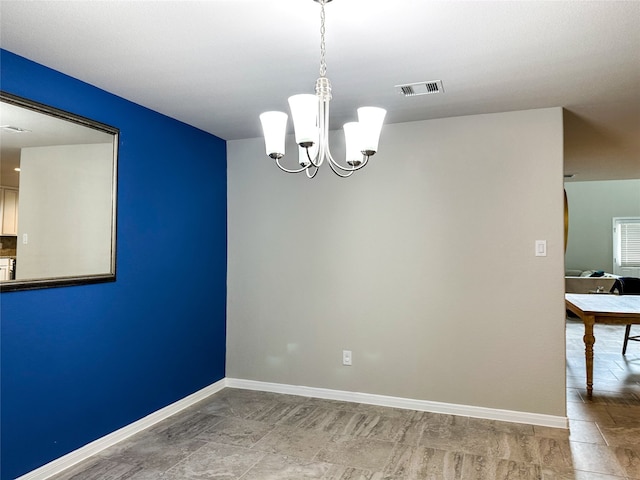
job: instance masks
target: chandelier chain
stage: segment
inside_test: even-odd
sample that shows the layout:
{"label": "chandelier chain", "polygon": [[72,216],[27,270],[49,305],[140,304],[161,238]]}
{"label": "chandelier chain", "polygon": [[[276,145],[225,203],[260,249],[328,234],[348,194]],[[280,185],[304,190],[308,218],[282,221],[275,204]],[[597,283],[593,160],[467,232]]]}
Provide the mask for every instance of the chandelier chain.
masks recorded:
{"label": "chandelier chain", "polygon": [[321,9],[320,16],[321,20],[320,33],[321,37],[320,52],[321,52],[320,59],[320,76],[325,78],[326,74],[326,63],[325,32],[325,6],[326,0],[320,0]]}

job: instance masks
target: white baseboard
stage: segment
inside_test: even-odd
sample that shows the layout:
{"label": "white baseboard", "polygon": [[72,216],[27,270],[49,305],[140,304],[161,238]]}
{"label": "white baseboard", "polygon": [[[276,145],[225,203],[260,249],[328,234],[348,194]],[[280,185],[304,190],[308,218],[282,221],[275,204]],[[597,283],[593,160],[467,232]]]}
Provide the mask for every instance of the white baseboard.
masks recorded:
{"label": "white baseboard", "polygon": [[320,398],[406,409],[520,423],[568,429],[568,421],[566,417],[446,403],[373,394],[264,382],[231,378],[225,378],[182,399],[132,423],[17,478],[16,480],[45,480],[59,473],[113,445],[133,435],[142,431],[227,387]]}
{"label": "white baseboard", "polygon": [[226,378],[226,386],[228,387],[304,396],[361,403],[382,406],[464,416],[557,428],[568,429],[568,421],[567,417],[489,408],[412,399],[373,394],[343,391],[319,388],[281,384],[230,378]]}
{"label": "white baseboard", "polygon": [[152,413],[128,425],[65,455],[19,477],[15,480],[44,480],[65,470],[97,453],[133,435],[142,431],[223,389],[226,385],[226,380],[222,379],[178,401]]}

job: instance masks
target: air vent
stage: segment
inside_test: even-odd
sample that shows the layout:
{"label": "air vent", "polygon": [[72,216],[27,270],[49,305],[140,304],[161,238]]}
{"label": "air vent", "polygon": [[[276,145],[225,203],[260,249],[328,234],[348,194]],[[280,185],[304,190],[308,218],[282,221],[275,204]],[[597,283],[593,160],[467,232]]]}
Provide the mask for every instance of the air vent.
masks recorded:
{"label": "air vent", "polygon": [[415,83],[402,85],[396,85],[395,88],[397,88],[399,93],[403,95],[408,97],[413,96],[435,94],[444,92],[441,80],[437,80],[433,81],[419,82]]}
{"label": "air vent", "polygon": [[32,131],[18,127],[10,125],[1,125],[0,128],[1,129],[8,132],[15,133],[28,133]]}

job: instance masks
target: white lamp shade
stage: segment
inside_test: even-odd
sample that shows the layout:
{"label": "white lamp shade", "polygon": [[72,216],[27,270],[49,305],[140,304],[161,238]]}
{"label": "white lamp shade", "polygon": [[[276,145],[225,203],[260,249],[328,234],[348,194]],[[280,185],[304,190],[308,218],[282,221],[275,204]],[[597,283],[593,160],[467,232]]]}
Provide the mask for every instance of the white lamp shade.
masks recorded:
{"label": "white lamp shade", "polygon": [[350,165],[356,165],[362,163],[363,158],[362,149],[362,125],[358,122],[350,122],[343,125],[345,137],[346,151],[346,162]]}
{"label": "white lamp shade", "polygon": [[311,94],[298,94],[288,98],[295,132],[296,143],[300,145],[304,143],[316,142],[318,137],[317,117],[318,113],[318,96]]}
{"label": "white lamp shade", "polygon": [[262,125],[265,140],[266,154],[271,157],[275,156],[280,157],[284,156],[285,152],[285,145],[286,125],[288,116],[285,112],[272,111],[262,113],[259,117]]}
{"label": "white lamp shade", "polygon": [[378,107],[362,107],[357,110],[359,122],[361,124],[362,132],[362,150],[365,151],[377,152],[379,139],[382,126],[386,112],[386,110]]}

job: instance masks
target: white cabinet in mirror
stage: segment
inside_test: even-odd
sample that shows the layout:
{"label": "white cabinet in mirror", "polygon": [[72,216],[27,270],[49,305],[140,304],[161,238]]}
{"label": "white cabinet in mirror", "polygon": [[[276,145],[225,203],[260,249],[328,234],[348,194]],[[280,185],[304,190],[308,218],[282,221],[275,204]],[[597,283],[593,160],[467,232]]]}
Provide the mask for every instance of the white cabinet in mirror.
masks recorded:
{"label": "white cabinet in mirror", "polygon": [[110,126],[0,91],[0,175],[4,181],[0,191],[0,215],[3,240],[15,237],[9,248],[2,247],[0,257],[15,259],[11,278],[0,277],[0,290],[7,291],[110,281],[115,280],[115,233],[118,130]]}
{"label": "white cabinet in mirror", "polygon": [[17,235],[18,226],[18,189],[9,187],[4,187],[0,186],[0,223],[1,235],[6,236],[13,236]]}

